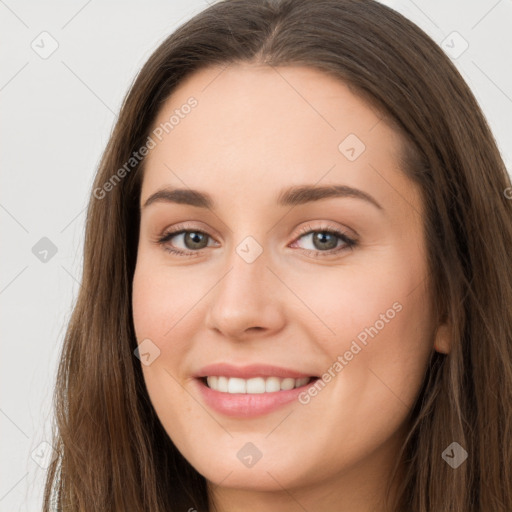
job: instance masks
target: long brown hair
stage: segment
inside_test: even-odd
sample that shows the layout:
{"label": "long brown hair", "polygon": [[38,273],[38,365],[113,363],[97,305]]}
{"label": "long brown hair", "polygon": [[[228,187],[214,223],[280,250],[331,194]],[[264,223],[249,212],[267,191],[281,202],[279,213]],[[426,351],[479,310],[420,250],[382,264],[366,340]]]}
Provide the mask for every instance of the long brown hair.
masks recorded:
{"label": "long brown hair", "polygon": [[[58,455],[48,469],[43,510],[149,512],[209,510],[206,480],[179,453],[160,423],[149,400],[137,357],[131,306],[131,285],[135,266],[138,237],[141,176],[144,159],[127,169],[126,162],[144,145],[161,106],[184,78],[204,66],[255,63],[271,66],[307,65],[337,77],[373,106],[403,135],[402,170],[421,187],[425,210],[424,223],[428,250],[429,284],[438,322],[449,322],[452,345],[449,355],[433,352],[417,401],[410,415],[410,429],[397,460],[406,464],[407,469],[392,510],[422,512],[512,512],[512,267],[509,258],[512,248],[512,202],[504,191],[512,185],[488,125],[474,97],[454,65],[422,30],[394,10],[371,0],[228,0],[216,3],[186,22],[161,44],[144,65],[126,97],[97,173],[87,213],[82,284],[65,337],[55,388],[54,447]],[[441,455],[455,441],[469,454],[465,462],[454,470]],[[112,178],[125,165],[121,180]]]}

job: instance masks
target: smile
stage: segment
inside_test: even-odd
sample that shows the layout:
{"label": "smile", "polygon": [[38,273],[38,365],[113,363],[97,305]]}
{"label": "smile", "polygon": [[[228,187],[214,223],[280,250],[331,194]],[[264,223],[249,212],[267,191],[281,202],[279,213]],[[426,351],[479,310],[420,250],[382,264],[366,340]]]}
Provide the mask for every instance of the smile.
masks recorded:
{"label": "smile", "polygon": [[267,377],[258,377],[246,379],[234,377],[218,376],[210,376],[206,377],[206,385],[211,389],[222,393],[241,394],[254,394],[273,393],[281,391],[287,391],[307,385],[312,379],[312,377],[295,378],[281,378],[273,376]]}
{"label": "smile", "polygon": [[196,391],[207,408],[224,416],[242,419],[247,419],[265,415],[282,408],[295,402],[299,402],[299,395],[319,379],[315,377],[286,378],[270,377],[254,377],[247,379],[236,377],[214,376],[198,377],[193,380]]}

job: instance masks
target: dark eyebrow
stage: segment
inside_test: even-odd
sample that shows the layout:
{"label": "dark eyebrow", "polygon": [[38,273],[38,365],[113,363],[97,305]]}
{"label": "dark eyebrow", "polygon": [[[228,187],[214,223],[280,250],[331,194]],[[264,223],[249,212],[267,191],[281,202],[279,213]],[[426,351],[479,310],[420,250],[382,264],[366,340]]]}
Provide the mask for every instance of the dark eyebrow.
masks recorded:
{"label": "dark eyebrow", "polygon": [[[296,186],[283,190],[278,196],[278,205],[283,206],[294,206],[328,198],[343,197],[350,197],[364,200],[372,204],[379,209],[384,209],[372,196],[358,189],[343,185],[317,186],[304,185],[302,186]],[[150,196],[144,203],[143,209],[155,202],[169,202],[181,204],[185,204],[198,207],[212,209],[214,208],[214,202],[212,198],[209,194],[196,190],[188,189],[181,189],[163,188]]]}
{"label": "dark eyebrow", "polygon": [[364,200],[372,204],[379,209],[384,209],[372,196],[358,189],[343,185],[320,186],[320,187],[306,185],[304,186],[296,186],[283,190],[278,197],[278,204],[284,206],[293,206],[328,198],[345,197],[351,197]]}
{"label": "dark eyebrow", "polygon": [[214,203],[210,195],[206,193],[190,189],[181,189],[163,188],[151,195],[144,203],[143,208],[147,207],[154,202],[169,202],[194,206],[205,208],[213,208]]}

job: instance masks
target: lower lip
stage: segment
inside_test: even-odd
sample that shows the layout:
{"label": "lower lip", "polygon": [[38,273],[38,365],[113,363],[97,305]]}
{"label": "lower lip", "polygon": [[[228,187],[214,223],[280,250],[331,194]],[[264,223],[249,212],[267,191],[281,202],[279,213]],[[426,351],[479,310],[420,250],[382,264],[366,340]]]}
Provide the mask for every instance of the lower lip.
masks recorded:
{"label": "lower lip", "polygon": [[311,380],[308,384],[294,389],[268,393],[250,394],[220,392],[210,388],[200,379],[196,379],[201,394],[206,404],[214,410],[227,416],[245,418],[255,417],[272,412],[298,399],[298,396],[316,382],[316,379]]}

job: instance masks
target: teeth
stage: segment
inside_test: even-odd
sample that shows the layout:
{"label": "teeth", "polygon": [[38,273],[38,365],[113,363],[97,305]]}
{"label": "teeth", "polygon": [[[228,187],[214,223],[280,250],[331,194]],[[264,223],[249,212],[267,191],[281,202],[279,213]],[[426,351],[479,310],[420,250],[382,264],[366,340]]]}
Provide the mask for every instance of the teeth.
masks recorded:
{"label": "teeth", "polygon": [[234,393],[253,394],[270,393],[282,390],[289,390],[306,385],[310,381],[310,377],[298,378],[300,379],[289,378],[267,377],[268,378],[258,377],[246,379],[232,377],[230,378],[222,376],[208,376],[207,383],[210,388],[219,392]]}

